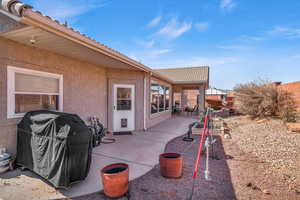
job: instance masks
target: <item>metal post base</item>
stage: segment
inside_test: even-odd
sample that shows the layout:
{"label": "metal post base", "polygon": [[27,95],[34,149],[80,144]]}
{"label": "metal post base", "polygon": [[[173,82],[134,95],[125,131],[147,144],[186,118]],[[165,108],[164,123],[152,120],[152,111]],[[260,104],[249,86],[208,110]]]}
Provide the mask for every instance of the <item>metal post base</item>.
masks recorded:
{"label": "metal post base", "polygon": [[183,141],[190,142],[194,141],[194,138],[192,138],[188,136],[186,137],[185,138],[184,136]]}

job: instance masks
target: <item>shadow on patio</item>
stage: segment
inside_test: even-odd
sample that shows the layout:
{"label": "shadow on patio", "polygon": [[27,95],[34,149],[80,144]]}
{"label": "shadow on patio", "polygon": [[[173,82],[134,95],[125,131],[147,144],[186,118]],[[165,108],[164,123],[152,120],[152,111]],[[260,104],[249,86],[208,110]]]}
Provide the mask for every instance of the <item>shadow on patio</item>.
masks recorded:
{"label": "shadow on patio", "polygon": [[[143,199],[143,200],[166,199],[188,199],[191,191],[192,183],[192,178],[194,166],[194,156],[197,152],[199,139],[198,135],[193,137],[196,138],[194,143],[183,142],[181,137],[174,139],[167,144],[165,152],[174,152],[181,153],[184,159],[183,176],[179,179],[165,179],[160,174],[159,165],[157,165],[150,171],[146,174],[130,182],[130,199],[137,200]],[[210,169],[212,181],[205,181],[204,176],[205,156],[202,157],[203,161],[200,168],[198,178],[196,179],[195,190],[193,199],[236,199],[236,195],[233,186],[230,171],[227,162],[228,157],[225,152],[223,146],[220,136],[215,136],[218,142],[215,146],[215,154],[220,159],[216,160],[210,160]],[[94,194],[74,199],[78,200],[97,200],[95,199],[109,200],[101,193]]]}
{"label": "shadow on patio", "polygon": [[4,175],[0,175],[0,179],[5,179],[5,183],[1,189],[0,198],[7,199],[18,199],[22,196],[22,199],[34,199],[38,197],[41,199],[51,199],[80,196],[96,192],[102,190],[102,184],[100,176],[100,170],[105,166],[117,162],[124,162],[130,165],[130,180],[132,180],[143,175],[152,169],[158,162],[158,157],[160,153],[164,152],[165,145],[172,139],[186,133],[188,129],[188,125],[196,119],[189,117],[176,116],[157,125],[146,131],[138,131],[133,133],[133,135],[113,136],[112,137],[116,138],[116,142],[112,144],[101,144],[100,146],[93,149],[93,154],[91,168],[88,177],[83,181],[74,185],[67,190],[55,190],[40,177],[29,171],[23,171],[16,170],[9,172]]}

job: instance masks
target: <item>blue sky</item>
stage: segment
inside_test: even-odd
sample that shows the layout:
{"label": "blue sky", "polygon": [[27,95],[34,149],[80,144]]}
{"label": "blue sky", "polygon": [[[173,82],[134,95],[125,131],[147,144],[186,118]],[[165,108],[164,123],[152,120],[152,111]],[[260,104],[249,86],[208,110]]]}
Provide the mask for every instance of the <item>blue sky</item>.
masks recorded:
{"label": "blue sky", "polygon": [[245,82],[260,78],[276,81],[289,82],[300,81],[300,0],[294,0],[189,0],[185,1],[181,0],[132,0],[128,1],[120,0],[23,0],[36,9],[62,22],[67,21],[70,26],[106,45],[127,55],[153,68],[192,66],[211,66],[211,72],[210,85],[217,88],[230,89],[236,84]]}

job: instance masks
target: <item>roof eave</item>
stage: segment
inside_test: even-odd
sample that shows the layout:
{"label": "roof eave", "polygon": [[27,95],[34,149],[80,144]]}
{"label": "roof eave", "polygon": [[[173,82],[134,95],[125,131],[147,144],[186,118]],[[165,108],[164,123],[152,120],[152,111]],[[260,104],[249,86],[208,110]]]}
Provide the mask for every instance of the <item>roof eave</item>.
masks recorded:
{"label": "roof eave", "polygon": [[174,84],[206,84],[209,82],[207,81],[173,81]]}
{"label": "roof eave", "polygon": [[30,9],[26,9],[23,13],[23,15],[20,19],[19,22],[23,23],[27,25],[34,26],[38,27],[55,34],[75,42],[108,56],[111,57],[138,69],[147,72],[152,72],[152,69],[132,59],[101,44],[79,33],[72,29],[58,23],[49,18],[46,17]]}

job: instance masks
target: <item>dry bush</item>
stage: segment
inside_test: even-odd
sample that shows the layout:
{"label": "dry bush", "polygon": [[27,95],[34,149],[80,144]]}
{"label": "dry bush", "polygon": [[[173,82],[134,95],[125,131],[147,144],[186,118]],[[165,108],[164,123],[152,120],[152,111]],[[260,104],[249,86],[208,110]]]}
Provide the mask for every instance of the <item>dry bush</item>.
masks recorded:
{"label": "dry bush", "polygon": [[235,87],[235,100],[234,107],[241,113],[249,115],[254,118],[258,117],[262,117],[275,116],[278,111],[278,93],[277,86],[267,81],[259,80],[248,83],[244,84],[240,84]]}
{"label": "dry bush", "polygon": [[278,116],[284,121],[288,122],[292,122],[296,120],[296,107],[292,95],[288,92],[284,90],[279,90],[277,86],[268,81],[260,80],[244,84],[240,84],[235,87],[235,99],[234,106],[240,113],[249,115],[253,118],[262,117],[271,117]]}

